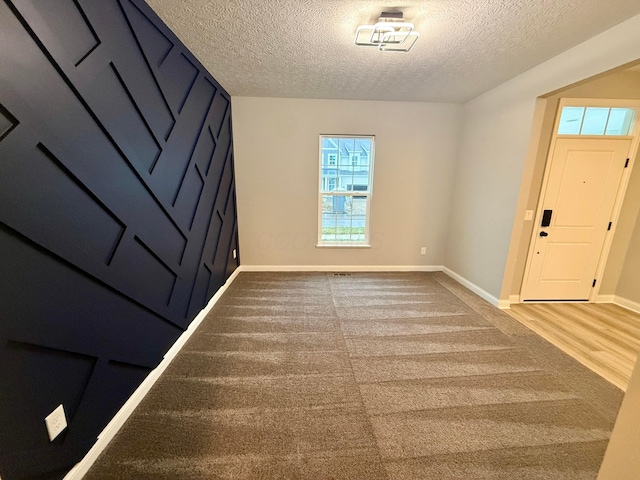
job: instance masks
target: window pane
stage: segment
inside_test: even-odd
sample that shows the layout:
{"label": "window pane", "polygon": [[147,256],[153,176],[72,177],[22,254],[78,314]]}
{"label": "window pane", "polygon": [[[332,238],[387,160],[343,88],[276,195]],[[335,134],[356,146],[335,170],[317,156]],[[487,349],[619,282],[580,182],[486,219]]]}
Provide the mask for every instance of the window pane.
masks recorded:
{"label": "window pane", "polygon": [[337,136],[321,136],[320,169],[320,221],[319,244],[342,245],[364,244],[369,239],[367,210],[371,188],[374,158],[373,159],[374,137],[354,136],[349,137]]}
{"label": "window pane", "polygon": [[611,111],[605,134],[613,136],[617,135],[624,136],[630,135],[633,126],[635,114],[635,110],[624,108],[612,108]]}
{"label": "window pane", "polygon": [[338,180],[338,172],[337,167],[339,152],[338,138],[322,137],[321,142],[321,168],[322,170],[320,186],[321,191],[333,191],[337,188]]}
{"label": "window pane", "polygon": [[581,135],[604,135],[610,108],[591,107],[586,109],[583,124],[581,131]]}
{"label": "window pane", "polygon": [[351,218],[350,241],[359,241],[361,242],[365,240],[366,210],[367,208],[367,197],[353,196],[355,197],[351,197]]}
{"label": "window pane", "polygon": [[338,197],[327,195],[322,195],[322,233],[321,237],[322,241],[333,242],[336,240],[337,222],[338,220],[339,210],[334,209],[334,198]]}
{"label": "window pane", "polygon": [[323,242],[363,242],[365,238],[367,197],[356,197],[348,195],[322,195],[322,233],[321,238]]}
{"label": "window pane", "polygon": [[332,151],[330,150],[337,151],[338,146],[336,138],[328,137],[322,137],[322,143],[321,143],[323,152],[324,151]]}
{"label": "window pane", "polygon": [[351,138],[338,138],[339,143],[340,157],[339,165],[342,167],[351,167],[351,155],[354,151],[354,147],[355,139]]}
{"label": "window pane", "polygon": [[355,168],[353,174],[353,179],[352,183],[353,187],[352,190],[357,191],[369,191],[369,171],[368,167],[361,167],[359,168]]}
{"label": "window pane", "polygon": [[322,191],[333,191],[337,189],[338,183],[338,179],[335,171],[331,172],[332,171],[326,171],[323,167],[323,171],[321,183],[321,187],[320,187]]}
{"label": "window pane", "polygon": [[559,126],[558,130],[558,134],[575,135],[579,135],[585,108],[583,107],[563,107]]}
{"label": "window pane", "polygon": [[558,134],[582,135],[592,135],[625,136],[630,135],[633,130],[636,112],[635,109],[627,108],[587,107],[563,107],[559,126],[558,130]]}
{"label": "window pane", "polygon": [[356,148],[358,152],[358,160],[357,164],[354,164],[353,179],[354,191],[369,191],[369,175],[371,148],[371,138],[358,138],[356,141]]}
{"label": "window pane", "polygon": [[323,180],[322,189],[324,191],[335,191],[337,188],[337,178],[334,176],[323,176]]}

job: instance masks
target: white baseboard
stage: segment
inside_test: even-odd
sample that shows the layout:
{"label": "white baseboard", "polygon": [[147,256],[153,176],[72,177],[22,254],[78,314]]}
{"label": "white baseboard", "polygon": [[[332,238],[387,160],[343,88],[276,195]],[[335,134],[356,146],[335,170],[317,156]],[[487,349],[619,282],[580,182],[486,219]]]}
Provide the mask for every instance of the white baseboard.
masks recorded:
{"label": "white baseboard", "polygon": [[509,295],[508,299],[499,299],[498,302],[498,308],[504,310],[511,309],[511,305],[520,303],[520,296],[518,295]]}
{"label": "white baseboard", "polygon": [[595,303],[614,303],[615,295],[597,295],[595,299]]}
{"label": "white baseboard", "polygon": [[468,280],[445,267],[441,265],[242,265],[240,270],[248,272],[413,272],[443,272],[481,297],[493,305],[502,308],[508,308],[508,305],[500,304],[497,298]]}
{"label": "white baseboard", "polygon": [[241,265],[242,271],[251,272],[413,272],[436,272],[443,271],[444,267],[435,265]]}
{"label": "white baseboard", "polygon": [[597,295],[595,299],[595,303],[612,303],[632,311],[636,313],[640,313],[640,302],[633,301],[617,295]]}
{"label": "white baseboard", "polygon": [[446,267],[443,267],[442,271],[449,276],[488,302],[495,306],[500,308],[504,308],[495,296],[491,295],[491,294],[465,278]]}
{"label": "white baseboard", "polygon": [[632,311],[636,313],[640,313],[640,302],[636,302],[619,296],[615,295],[613,301],[613,303],[617,305]]}
{"label": "white baseboard", "polygon": [[211,299],[203,310],[199,313],[164,356],[161,362],[145,379],[99,435],[97,441],[84,458],[65,476],[63,480],[80,480],[89,470],[100,454],[114,437],[148,392],[201,323],[212,308],[242,270],[239,266]]}
{"label": "white baseboard", "polygon": [[[304,271],[369,272],[443,272],[493,305],[499,306],[498,299],[473,283],[444,266],[430,265],[404,265],[400,266],[356,265],[308,265],[304,266],[292,265],[287,266],[259,265],[248,266],[242,265],[236,269],[223,286],[219,289],[206,306],[196,317],[165,355],[162,361],[147,377],[99,435],[97,441],[84,458],[65,476],[63,480],[80,480],[86,474],[102,452],[117,433],[155,383],[223,294],[235,279],[240,272],[289,272]],[[626,301],[629,305],[634,302]]]}
{"label": "white baseboard", "polygon": [[510,309],[511,304],[510,300],[506,299],[498,299],[497,307],[503,310]]}

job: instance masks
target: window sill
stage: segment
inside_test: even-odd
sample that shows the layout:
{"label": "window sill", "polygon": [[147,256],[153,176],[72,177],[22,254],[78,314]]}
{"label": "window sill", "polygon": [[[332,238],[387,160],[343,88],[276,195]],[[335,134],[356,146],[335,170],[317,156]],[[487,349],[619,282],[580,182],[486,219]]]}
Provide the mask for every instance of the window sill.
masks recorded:
{"label": "window sill", "polygon": [[340,243],[338,244],[318,244],[317,243],[316,248],[371,248],[371,244],[348,244]]}

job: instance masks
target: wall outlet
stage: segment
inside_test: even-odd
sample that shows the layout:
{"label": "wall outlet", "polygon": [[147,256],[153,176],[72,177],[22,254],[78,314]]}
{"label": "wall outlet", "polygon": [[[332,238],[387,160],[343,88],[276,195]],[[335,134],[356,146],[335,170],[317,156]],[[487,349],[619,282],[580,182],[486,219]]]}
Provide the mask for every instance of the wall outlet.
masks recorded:
{"label": "wall outlet", "polygon": [[236,259],[237,255],[236,249],[233,249],[232,254],[234,259]]}
{"label": "wall outlet", "polygon": [[532,210],[526,210],[524,220],[527,221],[533,220],[534,211]]}
{"label": "wall outlet", "polygon": [[63,405],[61,404],[49,415],[45,418],[45,422],[50,441],[53,441],[60,433],[66,429],[67,423]]}
{"label": "wall outlet", "polygon": [[420,252],[421,255],[426,255],[426,247],[421,247]]}

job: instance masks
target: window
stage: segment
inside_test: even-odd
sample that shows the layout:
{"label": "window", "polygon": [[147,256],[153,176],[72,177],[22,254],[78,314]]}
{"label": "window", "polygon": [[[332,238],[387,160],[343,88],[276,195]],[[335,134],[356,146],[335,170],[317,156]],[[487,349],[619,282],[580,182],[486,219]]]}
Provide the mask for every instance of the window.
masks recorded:
{"label": "window", "polygon": [[318,246],[369,246],[369,224],[373,174],[374,136],[323,136],[320,139],[319,223]]}
{"label": "window", "polygon": [[630,108],[586,107],[564,106],[562,111],[558,129],[558,135],[581,135],[614,136],[630,136],[632,131],[635,117],[635,110]]}

